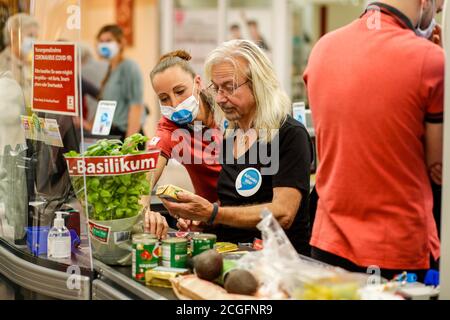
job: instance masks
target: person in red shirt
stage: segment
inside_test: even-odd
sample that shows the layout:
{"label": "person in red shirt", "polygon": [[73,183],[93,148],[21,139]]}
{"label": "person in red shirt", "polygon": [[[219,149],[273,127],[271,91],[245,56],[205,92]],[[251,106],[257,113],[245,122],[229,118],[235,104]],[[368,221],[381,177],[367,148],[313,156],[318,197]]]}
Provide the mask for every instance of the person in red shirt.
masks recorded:
{"label": "person in red shirt", "polygon": [[311,241],[313,258],[354,271],[365,271],[369,267],[378,267],[385,278],[390,278],[402,271],[414,271],[421,279],[430,265],[430,256],[438,260],[440,247],[436,226],[432,213],[433,201],[429,177],[440,184],[442,158],[444,55],[442,48],[432,42],[435,14],[442,8],[443,0],[387,0],[371,4],[363,15],[351,24],[324,36],[313,49],[304,77],[308,92],[317,139],[318,167],[316,186],[319,198]]}
{"label": "person in red shirt", "polygon": [[[159,122],[156,135],[149,142],[148,149],[160,149],[161,153],[155,173],[154,181],[156,185],[169,159],[175,159],[185,167],[192,181],[196,194],[213,202],[217,201],[217,182],[221,168],[219,161],[219,148],[221,144],[222,134],[215,123],[212,109],[213,101],[207,91],[202,89],[202,82],[200,76],[196,74],[189,62],[191,57],[186,51],[174,51],[163,56],[151,72],[151,79],[153,87],[159,99],[162,116]],[[148,231],[162,238],[167,232],[168,226],[166,220],[159,213],[150,211],[145,214],[145,225]],[[199,222],[178,219],[178,226],[182,229],[201,227]]]}

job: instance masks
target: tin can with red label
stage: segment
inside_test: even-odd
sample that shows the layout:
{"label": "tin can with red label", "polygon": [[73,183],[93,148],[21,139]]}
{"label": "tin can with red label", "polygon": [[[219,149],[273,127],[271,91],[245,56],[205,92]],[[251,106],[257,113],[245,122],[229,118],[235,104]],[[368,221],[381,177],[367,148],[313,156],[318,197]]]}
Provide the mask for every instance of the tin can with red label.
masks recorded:
{"label": "tin can with red label", "polygon": [[160,250],[158,241],[154,235],[148,234],[134,234],[132,242],[132,277],[137,281],[145,283],[145,273],[148,269],[152,269],[158,267],[159,258],[160,254],[159,253]]}

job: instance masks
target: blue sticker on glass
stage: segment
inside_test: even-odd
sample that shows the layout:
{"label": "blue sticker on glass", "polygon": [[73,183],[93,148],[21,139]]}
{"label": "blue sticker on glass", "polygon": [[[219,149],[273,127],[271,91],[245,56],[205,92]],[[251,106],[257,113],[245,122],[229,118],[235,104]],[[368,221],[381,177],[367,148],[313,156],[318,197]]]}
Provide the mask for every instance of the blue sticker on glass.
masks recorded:
{"label": "blue sticker on glass", "polygon": [[257,169],[253,168],[247,168],[240,173],[237,178],[235,184],[236,190],[238,194],[244,197],[248,197],[252,196],[258,192],[261,186],[262,182],[262,178],[261,174]]}
{"label": "blue sticker on glass", "polygon": [[102,114],[101,118],[101,122],[105,122],[106,123],[109,119],[108,112],[107,114],[106,112]]}
{"label": "blue sticker on glass", "polygon": [[117,104],[117,101],[105,101],[101,100],[103,101],[99,101],[94,121],[93,127],[91,131],[93,135],[109,135],[111,130],[112,122]]}

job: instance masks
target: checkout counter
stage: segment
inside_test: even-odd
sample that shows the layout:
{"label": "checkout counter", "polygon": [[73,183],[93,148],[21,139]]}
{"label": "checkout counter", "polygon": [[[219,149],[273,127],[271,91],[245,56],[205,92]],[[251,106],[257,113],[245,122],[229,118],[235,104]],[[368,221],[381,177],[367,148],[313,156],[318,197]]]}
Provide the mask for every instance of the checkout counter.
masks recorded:
{"label": "checkout counter", "polygon": [[[50,260],[43,256],[36,256],[31,253],[25,244],[16,244],[12,241],[7,241],[0,237],[0,298],[3,292],[12,299],[72,299],[76,300],[105,299],[150,299],[163,300],[176,298],[171,289],[153,288],[147,287],[131,279],[131,268],[110,266],[91,258],[89,250],[89,243],[87,239],[82,240],[80,249],[72,255],[70,261],[58,262]],[[0,166],[0,182],[5,175],[10,175],[13,182],[8,184],[8,194],[12,194],[15,198],[6,198],[4,207],[22,212],[25,210],[26,198],[24,191],[27,187],[26,178],[23,172],[14,168],[22,168],[27,165],[22,159],[29,160],[28,155],[24,155],[19,162],[15,160],[6,166]],[[33,1],[30,10],[34,12],[44,14],[40,19],[42,32],[41,37],[49,41],[57,39],[67,31],[65,24],[60,26],[51,19],[45,19],[46,16],[65,16],[67,7],[51,1]],[[450,197],[443,197],[441,277],[441,299],[450,299],[450,220],[448,216],[450,212]],[[445,88],[445,102],[444,177],[444,187],[443,194],[449,194],[450,174],[450,81],[446,81]],[[444,45],[447,53],[450,47],[450,34],[449,30],[450,12],[450,6],[447,0],[443,16]],[[446,78],[450,78],[450,64],[446,65]],[[8,113],[13,108],[9,105],[1,111]],[[24,150],[11,150],[16,157]],[[43,172],[50,169],[40,166],[38,171]],[[43,159],[42,164],[53,163],[48,159]],[[183,187],[182,183],[175,181],[170,182]],[[3,146],[0,146],[0,155],[3,155]],[[2,203],[0,203],[0,218],[2,211]],[[315,133],[309,129],[311,136]],[[5,141],[10,144],[16,141]],[[75,273],[67,273],[68,269]],[[312,120],[307,115],[307,121]],[[0,197],[3,191],[0,187]],[[157,207],[151,208],[158,211]]]}
{"label": "checkout counter", "polygon": [[[45,299],[84,300],[167,300],[177,299],[171,289],[152,287],[148,287],[133,280],[131,276],[131,267],[109,266],[95,259],[91,260],[88,239],[82,239],[80,247],[73,253],[71,259],[60,261],[49,260],[45,255],[34,256],[26,245],[17,245],[0,238],[0,290],[3,285],[8,299]],[[164,210],[161,204],[152,205],[152,209],[163,212]]]}
{"label": "checkout counter", "polygon": [[[0,238],[0,299],[23,300],[146,300],[174,300],[178,299],[171,288],[149,287],[132,279],[132,266],[111,266],[91,257],[89,241],[85,235],[82,239],[80,246],[72,253],[71,259],[57,261],[48,259],[46,255],[34,256],[26,245],[15,245]],[[411,293],[404,291],[403,296],[408,299],[436,299],[439,293],[437,289],[427,290],[416,298],[413,287]],[[168,218],[169,224],[173,228],[175,221],[167,213],[161,203],[153,200],[151,206],[152,210],[160,212]],[[306,257],[302,258],[318,264],[324,264]],[[416,288],[422,290],[424,285],[418,284]],[[239,250],[252,250],[241,246]],[[367,282],[370,275],[361,275],[367,277]],[[6,297],[2,291],[6,291]]]}

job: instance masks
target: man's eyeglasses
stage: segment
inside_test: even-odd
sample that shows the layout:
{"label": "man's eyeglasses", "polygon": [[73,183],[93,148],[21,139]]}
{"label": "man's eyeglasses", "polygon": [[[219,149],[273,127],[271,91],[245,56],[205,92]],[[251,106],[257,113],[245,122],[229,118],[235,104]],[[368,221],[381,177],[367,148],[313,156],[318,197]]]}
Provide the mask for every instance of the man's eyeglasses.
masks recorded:
{"label": "man's eyeglasses", "polygon": [[223,86],[217,86],[217,85],[213,83],[207,88],[214,97],[218,95],[220,93],[226,97],[233,96],[239,88],[248,83],[252,81],[248,78],[246,81],[238,85],[236,84],[229,83],[222,87]]}

